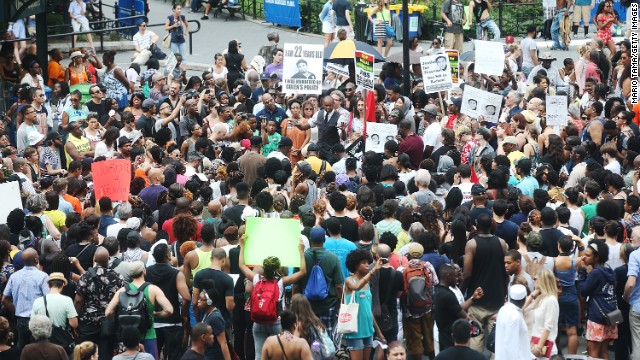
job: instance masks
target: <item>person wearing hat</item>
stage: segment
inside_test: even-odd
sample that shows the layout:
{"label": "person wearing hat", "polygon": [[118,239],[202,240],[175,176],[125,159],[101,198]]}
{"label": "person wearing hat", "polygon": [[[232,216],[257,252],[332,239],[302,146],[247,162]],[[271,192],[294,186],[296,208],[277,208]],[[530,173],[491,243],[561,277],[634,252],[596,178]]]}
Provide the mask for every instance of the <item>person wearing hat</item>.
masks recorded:
{"label": "person wearing hat", "polygon": [[61,157],[61,151],[64,145],[58,132],[49,132],[46,138],[45,147],[43,147],[40,163],[43,168],[43,174],[50,176],[62,175],[63,177],[68,172],[62,168]]}
{"label": "person wearing hat", "polygon": [[514,359],[528,360],[533,358],[531,351],[530,343],[527,326],[524,320],[522,309],[525,303],[528,292],[525,286],[520,284],[515,284],[510,286],[508,291],[509,297],[508,301],[500,309],[497,315],[495,333],[495,360],[509,360]]}
{"label": "person wearing hat", "polygon": [[470,219],[473,223],[482,214],[493,216],[492,210],[487,207],[488,201],[487,190],[483,185],[479,184],[472,184],[471,189],[472,202],[464,204],[471,207],[469,214]]}
{"label": "person wearing hat", "polygon": [[531,172],[532,163],[530,159],[526,158],[521,158],[520,160],[514,163],[516,168],[516,172],[521,178],[520,182],[516,186],[522,191],[523,195],[526,195],[532,197],[533,193],[536,189],[540,188],[538,181],[535,177],[530,174]]}
{"label": "person wearing hat", "polygon": [[[411,315],[404,305],[403,307],[403,325],[408,355],[408,359],[414,359],[421,358],[423,354],[428,354],[432,358],[434,354],[433,319],[431,309],[421,316]],[[408,243],[408,262],[404,270],[405,274],[410,271],[415,271],[416,268],[421,269],[428,276],[433,288],[438,282],[438,278],[435,270],[431,263],[420,260],[424,253],[424,249],[422,245],[416,242]],[[400,300],[406,303],[406,298]],[[431,287],[430,291],[434,290]]]}
{"label": "person wearing hat", "polygon": [[261,154],[261,150],[263,142],[263,139],[259,136],[251,136],[250,143],[251,149],[243,154],[238,160],[238,164],[240,169],[244,174],[244,181],[250,184],[258,177],[257,172],[258,168],[262,167],[266,161],[266,157]]}
{"label": "person wearing hat", "polygon": [[151,76],[151,81],[152,87],[149,91],[149,95],[148,98],[154,101],[158,101],[161,97],[165,95],[164,87],[167,85],[167,77],[163,73],[157,72]]}
{"label": "person wearing hat", "polygon": [[319,175],[327,171],[333,171],[333,168],[329,161],[321,159],[319,156],[320,151],[320,147],[315,143],[310,143],[306,148],[306,154],[305,161],[310,164],[314,172]]}
{"label": "person wearing hat", "polygon": [[479,323],[483,331],[480,335],[472,339],[471,347],[478,351],[484,351],[485,337],[494,321],[494,316],[504,304],[508,279],[504,264],[504,254],[508,251],[508,246],[504,240],[492,234],[493,219],[490,211],[489,214],[483,213],[478,216],[475,221],[479,234],[467,242],[464,266],[463,281],[468,285],[466,289],[475,289],[479,287],[484,291],[484,296],[474,302],[468,311],[470,318]]}
{"label": "person wearing hat", "polygon": [[49,317],[53,325],[65,329],[67,328],[67,320],[69,326],[75,330],[78,328],[78,315],[71,298],[62,294],[61,292],[68,282],[64,275],[60,272],[54,272],[49,275],[47,282],[49,286],[49,293],[35,300],[33,304],[32,315],[41,315]]}
{"label": "person wearing hat", "polygon": [[89,82],[87,73],[85,68],[83,64],[83,53],[79,51],[75,51],[70,54],[70,58],[72,61],[68,68],[66,69],[64,81],[68,83],[71,86],[75,85],[82,84]]}
{"label": "person wearing hat", "polygon": [[262,109],[263,106],[261,102],[261,97],[267,92],[271,85],[270,75],[266,72],[262,72],[259,77],[261,85],[254,89],[251,96],[251,100],[257,105],[254,108],[254,114],[258,108]]}
{"label": "person wearing hat", "polygon": [[518,142],[515,136],[508,136],[502,141],[502,146],[504,153],[509,159],[512,165],[518,160],[525,156],[523,153],[517,149]]}
{"label": "person wearing hat", "polygon": [[234,96],[231,96],[229,102],[229,106],[237,106],[236,104],[241,103],[239,104],[244,104],[247,109],[247,112],[252,113],[255,105],[255,101],[251,100],[252,92],[252,88],[248,85],[242,85],[235,93],[234,91]]}
{"label": "person wearing hat", "polygon": [[537,75],[540,70],[544,70],[550,82],[549,86],[555,87],[557,86],[566,85],[563,78],[560,75],[559,69],[552,64],[556,59],[551,52],[544,52],[538,57],[541,63],[533,68],[529,74],[527,81],[527,85],[533,84],[533,78]]}
{"label": "person wearing hat", "polygon": [[438,111],[436,105],[432,104],[427,104],[423,109],[423,117],[420,123],[418,133],[423,132],[422,139],[424,146],[424,155],[429,156],[434,151],[443,145],[440,138],[442,130],[442,127],[437,119]]}
{"label": "person wearing hat", "polygon": [[117,143],[119,155],[115,158],[118,159],[128,159],[130,158],[132,146],[132,142],[130,138],[126,136],[122,136],[118,139]]}
{"label": "person wearing hat", "polygon": [[267,155],[267,158],[271,158],[273,157],[278,159],[282,161],[286,160],[289,161],[289,154],[293,145],[292,139],[286,136],[280,138],[277,146],[277,150],[273,151]]}
{"label": "person wearing hat", "polygon": [[481,173],[480,159],[484,156],[495,157],[495,151],[492,146],[488,142],[491,137],[491,131],[485,127],[481,127],[476,130],[474,138],[476,140],[476,144],[471,150],[469,154],[469,165],[472,166],[477,174]]}
{"label": "person wearing hat", "polygon": [[79,122],[72,122],[67,126],[70,132],[68,138],[65,148],[67,163],[68,164],[75,160],[79,161],[89,157],[90,158],[94,156],[94,150],[92,149],[91,142],[83,135],[83,131]]}

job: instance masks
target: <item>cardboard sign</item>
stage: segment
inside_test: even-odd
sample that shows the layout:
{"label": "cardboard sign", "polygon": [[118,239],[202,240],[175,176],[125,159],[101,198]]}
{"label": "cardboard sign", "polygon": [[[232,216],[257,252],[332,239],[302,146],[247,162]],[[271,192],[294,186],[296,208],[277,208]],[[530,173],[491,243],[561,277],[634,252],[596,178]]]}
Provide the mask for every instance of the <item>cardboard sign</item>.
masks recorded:
{"label": "cardboard sign", "polygon": [[0,196],[3,200],[3,206],[0,207],[0,224],[5,224],[8,216],[10,212],[17,208],[23,209],[20,193],[20,186],[18,181],[9,182],[0,184]]}
{"label": "cardboard sign", "polygon": [[461,110],[461,113],[477,119],[481,119],[488,122],[497,123],[500,115],[502,100],[502,95],[492,93],[474,88],[470,86],[464,86]]}
{"label": "cardboard sign", "polygon": [[329,62],[328,62],[325,67],[325,68],[328,72],[332,72],[338,75],[345,76],[349,76],[349,72],[348,67],[347,65],[341,65]]}
{"label": "cardboard sign", "polygon": [[474,40],[475,52],[475,73],[482,74],[500,76],[502,75],[504,68],[505,57],[503,45],[501,42],[493,41],[488,41]]}
{"label": "cardboard sign", "polygon": [[568,113],[567,96],[556,96],[546,95],[546,122],[547,126],[566,126],[568,122]]}
{"label": "cardboard sign", "polygon": [[443,54],[424,56],[420,58],[425,93],[431,93],[449,90],[453,87],[449,57],[445,54]]}
{"label": "cardboard sign", "polygon": [[299,247],[301,236],[300,221],[295,219],[282,219],[270,218],[248,217],[246,223],[245,241],[244,252],[244,260],[246,265],[262,265],[265,258],[269,256],[274,256],[278,257],[282,266],[287,266],[300,267],[300,258]]}
{"label": "cardboard sign", "polygon": [[448,55],[451,72],[452,83],[454,84],[458,84],[459,82],[459,52],[456,50],[446,50],[446,54]]}
{"label": "cardboard sign", "polygon": [[107,197],[114,201],[128,201],[128,197],[130,192],[131,176],[131,162],[125,159],[115,159],[93,163],[91,167],[93,177],[95,198],[97,200],[103,197]]}
{"label": "cardboard sign", "polygon": [[384,153],[384,144],[388,141],[397,141],[395,137],[398,133],[398,129],[397,125],[393,124],[388,124],[368,122],[367,125],[367,134],[368,136],[365,143],[365,151],[373,151],[379,153]]}
{"label": "cardboard sign", "polygon": [[370,54],[360,51],[355,51],[355,64],[356,86],[369,90],[373,90],[374,84],[374,75],[373,71],[374,61],[374,56]]}
{"label": "cardboard sign", "polygon": [[283,80],[283,92],[287,93],[306,94],[321,94],[322,90],[322,73],[324,52],[322,45],[308,44],[292,44],[286,43],[284,47]]}

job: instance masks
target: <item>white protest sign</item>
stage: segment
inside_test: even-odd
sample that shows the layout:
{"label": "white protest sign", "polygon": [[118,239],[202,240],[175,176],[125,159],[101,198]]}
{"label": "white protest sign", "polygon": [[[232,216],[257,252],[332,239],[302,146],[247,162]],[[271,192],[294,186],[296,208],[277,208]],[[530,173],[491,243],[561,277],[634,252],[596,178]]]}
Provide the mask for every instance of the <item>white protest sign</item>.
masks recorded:
{"label": "white protest sign", "polygon": [[325,67],[325,68],[328,72],[332,72],[338,75],[345,76],[349,76],[349,72],[348,67],[347,65],[341,65],[329,62],[328,62]]}
{"label": "white protest sign", "polygon": [[452,88],[452,79],[449,58],[448,54],[439,54],[437,55],[424,56],[420,58],[420,62],[422,70],[422,77],[424,85],[424,89],[425,93],[430,93],[449,90]]}
{"label": "white protest sign", "polygon": [[373,151],[379,153],[384,153],[384,144],[390,140],[397,141],[395,137],[397,136],[398,130],[397,125],[392,124],[388,124],[368,122],[366,125],[367,138],[365,144],[365,151]]}
{"label": "white protest sign", "polygon": [[547,126],[567,126],[568,110],[567,96],[554,96],[546,95],[546,122]]}
{"label": "white protest sign", "polygon": [[171,74],[177,65],[177,60],[174,54],[175,53],[170,52],[170,53],[168,56],[165,66],[167,73],[167,74]]}
{"label": "white protest sign", "polygon": [[16,181],[9,182],[0,184],[0,196],[3,200],[3,206],[0,207],[0,224],[5,224],[8,216],[11,211],[17,208],[21,209],[23,208],[21,200],[19,185],[20,184]]}
{"label": "white protest sign", "polygon": [[503,72],[505,57],[503,45],[502,43],[495,41],[488,41],[474,40],[475,52],[475,73],[491,75],[501,76]]}
{"label": "white protest sign", "polygon": [[324,53],[322,45],[308,44],[294,44],[286,43],[284,47],[283,80],[283,92],[287,93],[308,94],[321,94],[322,90],[322,81],[323,59]]}
{"label": "white protest sign", "polygon": [[374,75],[373,71],[374,63],[374,56],[370,54],[360,51],[355,51],[354,58],[356,81],[356,86],[360,87],[367,90],[373,90],[374,82]]}
{"label": "white protest sign", "polygon": [[460,109],[461,113],[477,119],[481,117],[484,120],[488,122],[497,123],[499,118],[502,99],[501,95],[492,93],[474,88],[470,86],[465,86],[463,92],[462,105]]}

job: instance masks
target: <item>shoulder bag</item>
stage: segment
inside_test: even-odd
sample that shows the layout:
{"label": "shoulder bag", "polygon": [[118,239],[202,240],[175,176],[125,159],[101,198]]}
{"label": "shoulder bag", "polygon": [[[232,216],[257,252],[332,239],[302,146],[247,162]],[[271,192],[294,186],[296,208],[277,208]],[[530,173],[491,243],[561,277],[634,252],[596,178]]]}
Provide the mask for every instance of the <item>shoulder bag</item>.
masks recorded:
{"label": "shoulder bag", "polygon": [[[60,346],[63,347],[67,354],[71,354],[75,347],[75,343],[72,334],[68,331],[68,326],[62,327],[52,325],[52,330],[51,334],[49,338],[51,342]],[[43,296],[45,308],[46,317],[50,318],[48,311],[47,299],[47,295]]]}
{"label": "shoulder bag", "polygon": [[339,311],[337,328],[337,332],[341,334],[355,333],[358,332],[358,314],[359,304],[355,302],[356,294],[354,290],[351,297],[351,301],[349,303],[345,303],[345,294],[343,291],[342,299]]}
{"label": "shoulder bag", "polygon": [[382,19],[386,24],[385,28],[386,34],[387,37],[391,38],[395,37],[395,31],[393,27],[392,25],[391,27],[390,20],[387,24],[387,20],[384,17],[384,15],[383,11],[380,11],[380,13],[382,17]]}

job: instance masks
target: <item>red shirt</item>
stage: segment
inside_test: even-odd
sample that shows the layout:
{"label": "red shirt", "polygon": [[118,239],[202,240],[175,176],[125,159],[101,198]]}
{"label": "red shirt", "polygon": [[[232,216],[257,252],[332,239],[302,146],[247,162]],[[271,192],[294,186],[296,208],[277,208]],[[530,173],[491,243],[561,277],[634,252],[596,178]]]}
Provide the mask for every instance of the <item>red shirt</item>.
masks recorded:
{"label": "red shirt", "polygon": [[585,79],[589,78],[591,77],[595,79],[600,83],[601,82],[600,75],[597,71],[598,67],[596,63],[592,62],[588,62],[586,66]]}
{"label": "red shirt", "polygon": [[[169,235],[169,244],[171,244],[177,240],[174,235],[173,230],[173,218],[172,218],[165,221],[162,227],[162,230],[166,231]],[[197,226],[196,240],[201,242],[201,232],[203,225],[202,223],[198,221]]]}
{"label": "red shirt", "polygon": [[403,140],[399,143],[398,154],[402,154],[405,153],[409,156],[411,164],[411,168],[415,170],[419,168],[420,163],[423,159],[424,147],[423,141],[421,137],[414,133]]}

